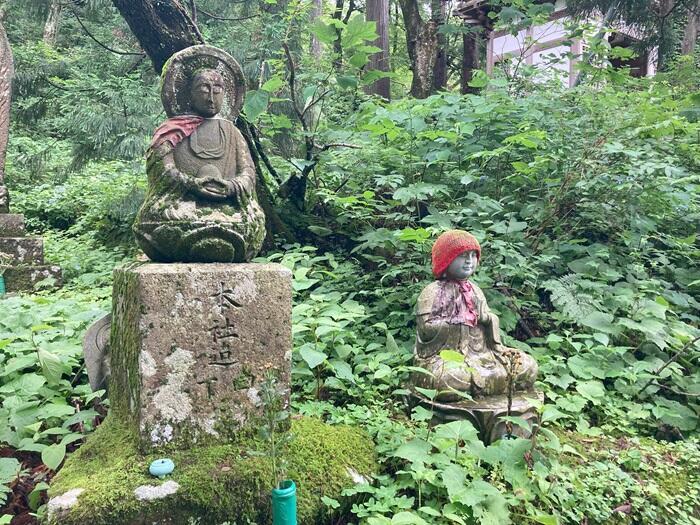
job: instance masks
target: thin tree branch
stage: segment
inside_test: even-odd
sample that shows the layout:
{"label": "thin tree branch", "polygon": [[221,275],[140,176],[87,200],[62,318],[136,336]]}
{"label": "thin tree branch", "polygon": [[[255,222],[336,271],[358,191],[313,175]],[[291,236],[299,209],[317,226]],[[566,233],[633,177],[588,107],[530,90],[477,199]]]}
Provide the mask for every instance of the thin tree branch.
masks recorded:
{"label": "thin tree branch", "polygon": [[[678,359],[686,350],[699,340],[700,340],[700,336],[697,336],[692,340],[687,343],[658,369],[654,374],[654,376],[658,376],[662,371],[672,363]],[[638,392],[635,397],[639,396],[650,386],[654,383],[656,377],[652,377]]]}
{"label": "thin tree branch", "polygon": [[125,56],[144,56],[145,53],[128,52],[116,50],[108,46],[97,39],[87,28],[80,18],[76,11],[71,7],[71,12],[75,17],[79,24],[87,35],[90,38],[99,45],[99,46],[112,53]]}
{"label": "thin tree branch", "polygon": [[198,11],[195,0],[189,0],[191,15],[192,20],[195,25],[197,24],[197,15]]}
{"label": "thin tree branch", "polygon": [[319,153],[327,150],[333,147],[342,147],[354,149],[362,149],[362,146],[357,145],[348,143],[331,143],[318,147],[320,146],[314,146],[319,149]]}
{"label": "thin tree branch", "polygon": [[356,5],[354,1],[355,0],[350,0],[350,1],[348,5],[348,10],[345,16],[342,20],[344,24],[347,24],[352,14],[356,9]]}
{"label": "thin tree branch", "polygon": [[287,59],[289,72],[289,78],[288,82],[290,90],[292,106],[301,122],[304,131],[307,131],[307,128],[303,113],[299,108],[296,95],[296,74],[295,65],[288,45],[285,41],[282,45]]}
{"label": "thin tree branch", "polygon": [[311,101],[303,110],[302,114],[305,115],[309,110],[310,109],[324,98],[330,91],[330,89],[329,89],[327,90],[326,90],[322,93],[316,98]]}
{"label": "thin tree branch", "polygon": [[653,382],[652,385],[658,387],[662,389],[668,390],[673,393],[679,395],[690,397],[700,397],[700,393],[692,393],[681,391],[665,385],[663,385],[657,382]]}
{"label": "thin tree branch", "polygon": [[249,129],[251,133],[255,147],[260,157],[270,173],[276,181],[280,184],[282,183],[282,179],[272,164],[261,143],[259,137],[257,129],[253,124],[249,124]]}

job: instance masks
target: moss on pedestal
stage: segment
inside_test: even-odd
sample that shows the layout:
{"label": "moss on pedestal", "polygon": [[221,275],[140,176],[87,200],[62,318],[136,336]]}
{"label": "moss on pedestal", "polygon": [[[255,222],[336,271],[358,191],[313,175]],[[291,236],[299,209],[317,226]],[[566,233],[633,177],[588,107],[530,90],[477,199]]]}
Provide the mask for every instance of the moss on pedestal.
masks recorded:
{"label": "moss on pedestal", "polygon": [[[51,498],[62,495],[73,489],[83,489],[75,505],[65,514],[53,514],[48,522],[54,525],[84,525],[186,524],[189,518],[204,517],[203,523],[214,525],[228,521],[233,525],[270,523],[270,492],[274,485],[269,457],[250,455],[251,450],[265,451],[264,446],[254,438],[242,437],[235,442],[224,445],[193,447],[187,450],[160,451],[156,454],[146,455],[139,454],[133,429],[111,415],[77,452],[73,454],[54,479],[48,494]],[[299,524],[325,523],[326,510],[320,500],[322,496],[338,498],[343,488],[354,485],[349,469],[366,476],[377,471],[373,443],[362,430],[353,427],[328,425],[317,419],[307,417],[293,420],[291,431],[295,436],[288,452],[288,476],[297,483]],[[145,501],[137,499],[134,492],[137,487],[148,485],[160,485],[166,481],[148,475],[148,464],[159,457],[170,457],[175,462],[175,471],[167,479],[179,484],[177,492],[160,499]]]}

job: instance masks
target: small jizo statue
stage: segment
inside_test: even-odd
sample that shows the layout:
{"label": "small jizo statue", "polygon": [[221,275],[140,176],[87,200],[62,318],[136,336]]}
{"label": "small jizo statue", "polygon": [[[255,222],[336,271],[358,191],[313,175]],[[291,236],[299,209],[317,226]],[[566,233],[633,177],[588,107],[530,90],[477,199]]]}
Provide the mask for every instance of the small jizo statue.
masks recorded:
{"label": "small jizo statue", "polygon": [[[428,285],[420,294],[417,304],[417,332],[415,352],[416,365],[426,369],[434,375],[418,374],[414,375],[414,383],[418,386],[439,390],[435,401],[446,403],[463,400],[455,391],[468,393],[475,399],[491,396],[507,394],[509,384],[508,375],[512,376],[514,392],[532,389],[539,368],[533,358],[521,351],[503,346],[500,338],[498,317],[490,311],[482,290],[469,279],[475,271],[481,256],[481,248],[477,240],[469,233],[459,230],[450,230],[439,236],[432,249],[432,264],[433,274],[437,280]],[[464,355],[464,362],[461,366],[446,362],[439,356],[442,350],[451,350]]]}
{"label": "small jizo statue", "polygon": [[188,48],[175,54],[164,67],[162,101],[169,118],[156,130],[147,154],[148,190],[145,201],[138,214],[134,229],[139,245],[152,260],[159,262],[241,262],[250,260],[260,250],[265,234],[265,216],[257,201],[255,186],[255,170],[246,141],[232,121],[237,116],[244,99],[245,85],[241,67],[231,56],[219,49],[203,45]]}

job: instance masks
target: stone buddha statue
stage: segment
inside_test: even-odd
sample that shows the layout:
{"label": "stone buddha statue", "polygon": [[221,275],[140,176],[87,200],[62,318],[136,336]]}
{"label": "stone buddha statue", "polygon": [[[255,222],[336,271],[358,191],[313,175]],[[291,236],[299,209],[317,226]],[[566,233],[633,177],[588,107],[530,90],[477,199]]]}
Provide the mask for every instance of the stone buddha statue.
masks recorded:
{"label": "stone buddha statue", "polygon": [[[470,419],[482,430],[482,434],[491,434],[494,421],[484,422],[485,413],[491,419],[508,411],[507,400],[509,387],[511,391],[511,409],[513,414],[523,413],[524,403],[512,405],[512,397],[529,391],[532,397],[538,395],[532,390],[539,368],[532,357],[517,349],[505,347],[501,341],[498,317],[490,310],[483,292],[477,285],[469,280],[477,268],[481,255],[481,248],[476,238],[464,231],[452,230],[441,234],[432,248],[432,269],[436,280],[424,288],[417,301],[416,313],[417,329],[415,352],[415,364],[430,373],[415,373],[411,379],[416,386],[439,390],[433,401],[434,408],[442,409],[444,418],[448,420],[463,417]],[[442,360],[440,353],[444,350],[450,350],[463,355],[463,363]]]}
{"label": "stone buddha statue", "polygon": [[237,116],[244,98],[244,81],[240,66],[231,56],[221,50],[208,46],[193,46],[173,55],[164,68],[162,100],[169,118],[156,130],[147,154],[148,189],[144,204],[138,214],[134,230],[139,245],[150,259],[159,262],[242,262],[252,259],[261,247],[265,234],[265,218],[255,193],[255,171],[248,147],[242,135],[231,120]]}

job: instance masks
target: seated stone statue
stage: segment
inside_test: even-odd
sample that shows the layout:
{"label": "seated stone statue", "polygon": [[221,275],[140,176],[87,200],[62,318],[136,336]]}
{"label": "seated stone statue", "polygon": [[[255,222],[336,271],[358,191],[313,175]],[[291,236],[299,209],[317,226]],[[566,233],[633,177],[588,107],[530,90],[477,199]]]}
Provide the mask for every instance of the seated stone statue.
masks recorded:
{"label": "seated stone statue", "polygon": [[[476,269],[481,255],[481,249],[477,240],[466,231],[452,230],[441,234],[432,248],[433,273],[437,280],[428,285],[420,294],[417,304],[417,333],[415,351],[415,364],[430,371],[434,375],[416,374],[412,380],[418,386],[439,390],[435,402],[449,402],[463,400],[457,391],[467,393],[476,400],[483,397],[507,394],[509,369],[512,373],[514,391],[530,390],[537,376],[538,368],[533,358],[521,351],[503,346],[500,338],[498,317],[490,311],[482,290],[469,279]],[[442,360],[439,353],[444,350],[452,350],[465,356],[462,366]]]}
{"label": "seated stone statue", "polygon": [[145,201],[138,214],[134,229],[138,243],[149,258],[158,262],[241,262],[250,260],[260,250],[265,234],[265,216],[257,201],[255,189],[255,170],[245,139],[230,119],[236,118],[244,97],[244,83],[240,66],[229,54],[208,46],[193,46],[174,55],[165,66],[162,99],[169,118],[156,130],[147,154],[148,189]]}

